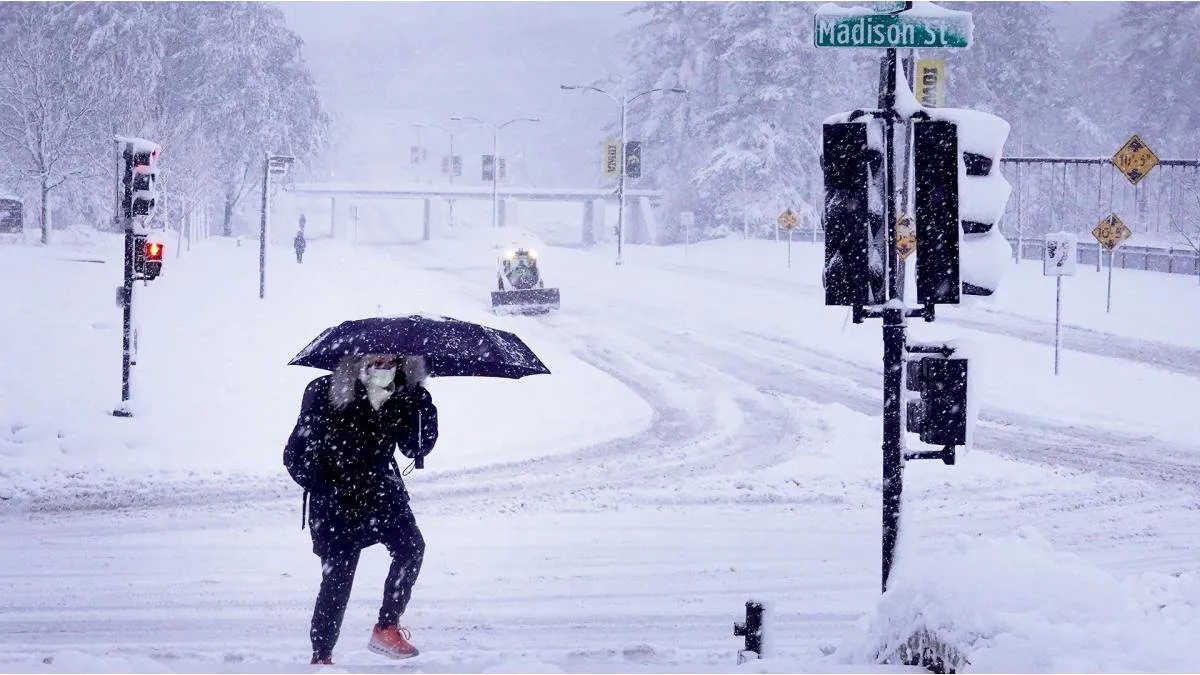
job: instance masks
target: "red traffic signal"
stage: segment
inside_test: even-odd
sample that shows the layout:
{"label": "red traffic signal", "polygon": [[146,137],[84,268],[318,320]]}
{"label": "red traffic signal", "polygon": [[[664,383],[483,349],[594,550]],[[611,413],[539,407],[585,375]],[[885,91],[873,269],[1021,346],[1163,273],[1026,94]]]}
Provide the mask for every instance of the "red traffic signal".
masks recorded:
{"label": "red traffic signal", "polygon": [[147,261],[161,261],[163,256],[164,249],[164,245],[158,242],[145,242],[145,257]]}

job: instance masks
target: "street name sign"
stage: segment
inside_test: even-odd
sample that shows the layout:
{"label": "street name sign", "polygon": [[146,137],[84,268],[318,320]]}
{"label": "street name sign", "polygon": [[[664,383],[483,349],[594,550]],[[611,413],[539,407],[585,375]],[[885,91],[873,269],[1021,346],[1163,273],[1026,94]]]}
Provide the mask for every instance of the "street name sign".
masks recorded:
{"label": "street name sign", "polygon": [[970,46],[973,26],[970,13],[943,9],[935,6],[924,7],[918,14],[911,10],[893,14],[874,14],[863,8],[846,8],[828,4],[820,7],[814,17],[814,37],[816,47],[915,48],[966,48]]}

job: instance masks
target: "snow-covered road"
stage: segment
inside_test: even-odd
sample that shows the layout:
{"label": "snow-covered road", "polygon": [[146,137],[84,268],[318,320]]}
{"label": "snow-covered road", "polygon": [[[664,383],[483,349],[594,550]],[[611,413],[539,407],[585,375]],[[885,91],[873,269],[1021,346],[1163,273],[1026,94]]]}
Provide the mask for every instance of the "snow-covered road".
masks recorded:
{"label": "snow-covered road", "polygon": [[[766,275],[639,248],[622,269],[597,252],[556,249],[544,256],[563,295],[563,311],[543,318],[495,317],[488,323],[516,331],[551,363],[556,375],[518,390],[537,405],[495,400],[509,390],[493,384],[434,382],[448,432],[426,470],[407,478],[429,549],[409,617],[422,658],[400,666],[376,659],[364,647],[387,561],[382,549],[365,553],[336,661],[353,671],[700,672],[732,670],[739,642],[730,629],[749,597],[769,599],[774,670],[837,670],[879,597],[879,327],[843,325],[838,311],[822,309],[811,279],[781,284]],[[304,374],[280,374],[282,359],[256,365],[277,344],[300,346],[322,325],[358,312],[394,311],[379,298],[391,293],[462,318],[482,318],[492,275],[490,253],[462,240],[350,250],[319,242],[303,268],[280,271],[299,290],[268,309],[231,297],[210,272],[241,251],[214,240],[180,262],[174,287],[156,287],[158,308],[186,303],[198,318],[170,331],[170,352],[249,350],[234,362],[250,370],[209,400],[226,373],[196,373],[197,392],[178,392],[200,416],[178,431],[233,446],[166,471],[151,462],[104,476],[69,466],[21,495],[0,519],[0,671],[294,671],[307,651],[307,621],[319,571],[299,524],[299,493],[276,466]],[[1159,417],[1139,432],[1118,417],[1087,425],[1088,394],[1104,401],[1120,394],[1117,384],[1082,378],[1069,383],[1081,398],[1043,409],[1037,388],[994,378],[999,385],[985,403],[974,451],[952,468],[933,461],[908,464],[904,555],[925,560],[966,539],[996,540],[1033,526],[1048,545],[1129,581],[1149,573],[1192,580],[1200,569],[1200,519],[1195,494],[1200,465],[1194,422],[1168,423],[1178,402],[1163,399]],[[1130,351],[1123,363],[1110,363],[1115,338],[1079,348],[1107,369],[1128,368],[1175,385],[1184,399],[1199,388],[1186,343]],[[1044,320],[999,313],[947,315],[950,327],[986,332],[986,347],[1013,353],[1043,340]],[[974,661],[983,669],[1061,669],[1081,663],[1028,648],[1005,651],[1003,640]],[[1182,662],[1126,649],[1123,662],[1083,636],[1072,649],[1090,649],[1099,663],[1167,669]],[[167,349],[146,347],[146,388],[170,396],[181,375],[159,376]],[[244,382],[263,378],[289,399],[264,409]],[[245,322],[240,331],[196,328],[216,315]],[[131,450],[172,452],[147,431]],[[204,422],[249,407],[248,415],[222,427]],[[150,409],[180,424],[170,405]]]}

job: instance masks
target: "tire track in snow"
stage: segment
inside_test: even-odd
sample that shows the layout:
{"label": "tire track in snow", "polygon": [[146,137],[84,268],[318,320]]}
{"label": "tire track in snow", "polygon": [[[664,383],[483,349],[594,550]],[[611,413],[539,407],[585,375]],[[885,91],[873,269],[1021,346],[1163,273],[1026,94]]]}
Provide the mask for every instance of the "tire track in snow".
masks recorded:
{"label": "tire track in snow", "polygon": [[[1200,349],[1153,341],[1135,339],[1065,324],[1062,328],[1063,347],[1068,350],[1141,363],[1182,375],[1200,378]],[[1054,323],[1013,314],[1001,313],[984,309],[981,313],[969,315],[949,306],[939,311],[938,322],[1053,347],[1054,341]],[[733,271],[708,272],[683,263],[656,263],[658,269],[709,280],[717,279],[761,291],[781,292],[780,282]],[[796,283],[785,287],[788,293],[817,298],[824,292],[817,284]]]}
{"label": "tire track in snow", "polygon": [[[672,306],[667,317],[664,306],[642,296],[625,295],[609,316],[594,317],[592,321],[626,326],[628,334],[639,334],[650,349],[665,339],[685,340],[690,354],[715,367],[738,371],[742,381],[764,393],[775,392],[824,404],[835,403],[878,419],[882,408],[882,377],[880,372],[850,360],[786,338],[772,338],[735,326],[724,325],[721,334],[698,334],[682,327],[693,325],[711,330],[717,326],[706,309]],[[975,441],[976,449],[1024,462],[1066,468],[1113,477],[1138,479],[1160,484],[1200,486],[1200,448],[1160,440],[1150,437],[1062,424],[1011,411],[981,410]],[[740,283],[779,293],[779,286],[753,276],[732,274]],[[684,265],[669,263],[660,267],[712,280],[712,276]],[[596,293],[591,293],[593,315],[612,301]],[[446,266],[437,271],[462,279],[470,272]],[[815,295],[819,289],[799,286],[787,290]],[[1193,351],[1164,345],[1173,353]],[[629,316],[638,316],[637,326],[628,325]],[[473,285],[464,285],[464,292],[472,292]],[[1100,354],[1122,358],[1127,354]],[[999,326],[990,331],[1004,334]],[[631,313],[631,305],[641,310]]]}

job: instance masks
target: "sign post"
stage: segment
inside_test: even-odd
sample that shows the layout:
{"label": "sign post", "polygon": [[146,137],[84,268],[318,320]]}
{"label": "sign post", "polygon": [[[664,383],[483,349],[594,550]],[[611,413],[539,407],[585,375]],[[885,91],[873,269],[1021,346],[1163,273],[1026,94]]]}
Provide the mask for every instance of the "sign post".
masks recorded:
{"label": "sign post", "polygon": [[799,223],[799,219],[789,207],[783,211],[777,218],[778,225],[788,232],[787,265],[790,270],[791,267],[792,254],[791,256],[792,232]]}
{"label": "sign post", "polygon": [[1058,376],[1060,369],[1062,277],[1074,275],[1076,270],[1077,250],[1077,236],[1070,233],[1060,232],[1046,234],[1044,254],[1044,276],[1056,276],[1056,309],[1054,355],[1054,374]]}
{"label": "sign post", "polygon": [[284,175],[294,161],[294,157],[275,155],[265,153],[260,221],[259,280],[259,299],[265,299],[266,276],[266,255],[270,204],[269,199],[269,191],[272,175]]}
{"label": "sign post", "polygon": [[1104,250],[1109,251],[1109,263],[1107,287],[1106,312],[1111,312],[1111,299],[1113,264],[1113,259],[1115,248],[1132,236],[1132,233],[1119,217],[1113,213],[1101,220],[1092,231],[1093,236]]}

